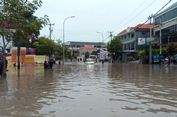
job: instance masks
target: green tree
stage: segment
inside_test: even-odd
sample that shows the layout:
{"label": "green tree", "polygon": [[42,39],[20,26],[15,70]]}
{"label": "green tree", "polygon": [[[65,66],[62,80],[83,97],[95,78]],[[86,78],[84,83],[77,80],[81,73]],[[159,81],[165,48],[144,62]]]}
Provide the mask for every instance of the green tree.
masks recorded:
{"label": "green tree", "polygon": [[177,44],[171,43],[173,44],[169,44],[167,48],[167,50],[169,55],[172,56],[176,54],[177,54]]}
{"label": "green tree", "polygon": [[[36,36],[37,37],[39,34],[39,30],[43,27],[46,22],[47,21],[45,17],[43,18],[38,18],[35,16],[34,15],[35,11],[42,5],[42,1],[40,0],[0,0],[0,4],[1,8],[0,13],[0,35],[2,36],[3,46],[3,51],[4,55],[3,60],[5,65],[5,51],[8,43],[13,40],[13,42],[15,46],[18,45],[27,47],[30,45],[29,38],[33,42]],[[10,30],[8,29],[14,29],[17,31],[15,32]],[[5,68],[4,66],[4,70],[5,72]]]}
{"label": "green tree", "polygon": [[61,46],[57,43],[56,43],[52,40],[49,39],[45,37],[40,37],[38,40],[33,43],[33,47],[36,49],[36,53],[39,55],[46,55],[50,57],[50,56],[55,55],[57,59],[60,59],[62,54],[61,50],[62,52],[62,50]]}
{"label": "green tree", "polygon": [[119,37],[115,36],[109,43],[108,41],[107,48],[110,53],[111,53],[112,59],[116,60],[117,58],[118,60],[118,57],[122,49],[122,44]]}
{"label": "green tree", "polygon": [[44,18],[39,18],[35,16],[34,15],[35,11],[42,5],[42,1],[40,0],[1,0],[1,2],[0,2],[3,7],[3,10],[0,11],[0,18],[1,26],[3,29],[7,29],[11,28],[16,29],[16,31],[13,36],[13,44],[16,46],[20,44],[22,46],[29,47],[30,43],[29,39],[31,39],[32,43],[33,43],[37,36],[38,37],[40,33],[41,32],[39,32],[47,22],[47,16],[43,17]]}
{"label": "green tree", "polygon": [[68,59],[72,59],[72,54],[71,49],[70,51],[67,45],[64,46],[65,54],[65,58]]}
{"label": "green tree", "polygon": [[138,52],[138,56],[141,57],[145,57],[146,53],[146,51],[145,50],[141,50]]}
{"label": "green tree", "polygon": [[57,45],[55,49],[54,56],[55,54],[55,59],[57,60],[61,60],[62,58],[62,53],[63,55],[62,50],[62,46],[58,44]]}

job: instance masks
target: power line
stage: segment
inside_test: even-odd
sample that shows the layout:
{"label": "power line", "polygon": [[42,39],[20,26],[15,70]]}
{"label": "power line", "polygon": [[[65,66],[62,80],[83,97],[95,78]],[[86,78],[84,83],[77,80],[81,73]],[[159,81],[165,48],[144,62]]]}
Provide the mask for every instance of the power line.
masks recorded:
{"label": "power line", "polygon": [[52,32],[52,36],[54,40],[56,39],[54,34]]}
{"label": "power line", "polygon": [[140,27],[145,24],[150,20],[151,20],[152,17],[156,15],[164,9],[172,0],[169,0],[164,6],[159,9],[161,10],[158,10],[155,14],[151,16],[142,24],[137,27]]}
{"label": "power line", "polygon": [[133,10],[132,11],[129,15],[124,18],[123,19],[121,23],[121,25],[126,21],[127,21],[128,18],[130,18],[130,14],[131,15],[137,11],[137,9],[138,9],[142,6],[144,5],[142,4],[145,4],[147,0],[144,0],[140,5]]}
{"label": "power line", "polygon": [[113,32],[109,31],[111,32],[107,32],[109,33],[110,40],[114,39],[113,38]]}
{"label": "power line", "polygon": [[49,22],[48,26],[49,24],[49,38],[51,39],[53,29],[52,28],[53,25],[55,25],[55,23],[52,24],[52,23]]}
{"label": "power line", "polygon": [[136,20],[134,19],[138,17],[136,16],[138,16],[144,12],[145,12],[145,10],[149,8],[156,0],[153,0],[150,4],[139,12],[133,17],[124,24],[126,24],[130,22],[131,21]]}
{"label": "power line", "polygon": [[155,15],[156,15],[166,7],[172,0],[169,0],[161,9],[154,14]]}
{"label": "power line", "polygon": [[[169,0],[164,6],[159,9],[161,10],[159,10],[153,15],[149,17],[148,18],[145,22],[137,26],[139,27],[136,28],[140,27],[145,24],[155,15],[156,15],[164,9],[172,0]],[[153,0],[155,1],[157,0]]]}
{"label": "power line", "polygon": [[103,42],[111,37],[109,36],[107,37],[103,40]]}

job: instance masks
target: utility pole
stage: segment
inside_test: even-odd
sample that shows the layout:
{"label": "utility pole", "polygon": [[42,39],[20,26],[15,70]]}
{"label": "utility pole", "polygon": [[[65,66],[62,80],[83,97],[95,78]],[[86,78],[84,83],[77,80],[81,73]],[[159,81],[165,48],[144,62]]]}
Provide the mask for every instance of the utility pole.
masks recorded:
{"label": "utility pole", "polygon": [[107,32],[109,33],[109,37],[110,37],[112,41],[113,37],[113,32],[109,31],[111,32]]}
{"label": "utility pole", "polygon": [[49,22],[48,26],[49,24],[49,37],[51,41],[52,30],[53,32],[52,26],[56,24],[54,22],[53,24]]}
{"label": "utility pole", "polygon": [[152,44],[151,46],[152,38],[152,34],[153,24],[151,27],[152,21],[152,19],[153,15],[151,15],[150,17],[149,15],[150,25],[150,34],[149,47],[149,64],[153,63],[152,62]]}
{"label": "utility pole", "polygon": [[161,22],[161,18],[160,21],[160,25],[159,23],[160,29],[160,56],[162,53],[162,31],[161,27],[162,23]]}

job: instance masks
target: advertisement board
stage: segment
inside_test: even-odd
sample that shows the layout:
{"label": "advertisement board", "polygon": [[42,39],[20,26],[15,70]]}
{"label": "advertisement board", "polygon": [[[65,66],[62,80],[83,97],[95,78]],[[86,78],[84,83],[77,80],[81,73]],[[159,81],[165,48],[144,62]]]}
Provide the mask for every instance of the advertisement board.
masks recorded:
{"label": "advertisement board", "polygon": [[26,52],[26,48],[25,47],[21,47],[20,50],[20,56],[21,60],[20,58],[21,63],[24,63],[25,62]]}
{"label": "advertisement board", "polygon": [[11,61],[14,63],[18,62],[17,61],[17,47],[13,47],[11,50]]}
{"label": "advertisement board", "polygon": [[145,38],[138,38],[138,45],[144,45],[146,42]]}

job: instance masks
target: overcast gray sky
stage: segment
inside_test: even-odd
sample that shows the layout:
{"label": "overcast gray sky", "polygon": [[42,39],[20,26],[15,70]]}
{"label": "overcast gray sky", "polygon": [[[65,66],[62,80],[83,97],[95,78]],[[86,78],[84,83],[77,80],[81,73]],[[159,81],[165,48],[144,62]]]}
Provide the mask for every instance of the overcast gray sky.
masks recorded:
{"label": "overcast gray sky", "polygon": [[[62,24],[65,18],[69,16],[76,16],[75,18],[69,19],[66,21],[65,26],[65,41],[86,41],[101,42],[102,40],[101,34],[96,33],[99,32],[103,33],[105,40],[105,42],[109,41],[108,37],[109,33],[107,32],[112,31],[115,35],[124,29],[128,27],[134,26],[147,20],[148,16],[158,11],[162,6],[166,4],[169,0],[41,0],[43,1],[43,5],[36,13],[37,17],[44,16],[45,14],[49,16],[51,23],[56,23],[53,27],[53,29],[52,38],[56,40],[59,39],[63,40],[62,39]],[[46,26],[41,32],[41,36],[44,36],[49,37],[49,26]],[[172,4],[177,1],[177,0],[172,0],[172,1],[168,6]]]}

